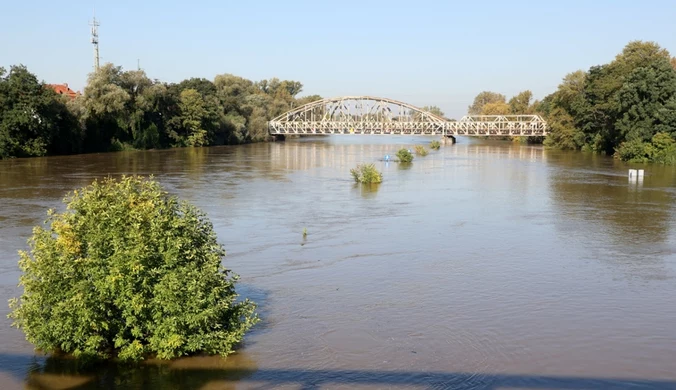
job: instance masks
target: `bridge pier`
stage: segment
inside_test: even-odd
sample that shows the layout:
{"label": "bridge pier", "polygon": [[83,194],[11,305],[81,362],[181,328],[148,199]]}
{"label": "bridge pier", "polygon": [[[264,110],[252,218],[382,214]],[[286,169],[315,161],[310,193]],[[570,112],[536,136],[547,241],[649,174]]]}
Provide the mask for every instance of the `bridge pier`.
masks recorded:
{"label": "bridge pier", "polygon": [[457,142],[455,137],[451,135],[447,135],[442,138],[442,142],[445,144],[454,144]]}

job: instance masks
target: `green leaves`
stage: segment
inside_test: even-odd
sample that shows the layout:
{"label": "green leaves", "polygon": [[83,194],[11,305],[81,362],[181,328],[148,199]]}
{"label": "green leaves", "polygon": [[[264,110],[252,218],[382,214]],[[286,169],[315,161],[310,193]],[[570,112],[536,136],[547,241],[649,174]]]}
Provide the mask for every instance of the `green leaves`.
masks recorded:
{"label": "green leaves", "polygon": [[413,161],[414,157],[412,153],[410,152],[405,148],[400,148],[402,149],[398,150],[396,154],[399,162],[402,163],[409,163]]}
{"label": "green leaves", "polygon": [[546,98],[542,107],[550,126],[550,133],[545,142],[547,146],[565,149],[583,149],[610,154],[627,161],[671,163],[669,147],[655,147],[655,136],[658,142],[664,137],[668,137],[673,141],[676,134],[676,74],[668,52],[652,42],[633,41],[629,43],[619,55],[609,64],[592,67],[586,74],[580,71],[568,75],[555,93]]}
{"label": "green leaves", "polygon": [[204,352],[227,355],[250,327],[257,322],[253,303],[247,300],[237,303],[234,285],[237,278],[220,265],[225,251],[217,242],[212,226],[204,214],[196,208],[169,195],[156,182],[138,177],[124,177],[119,181],[107,179],[72,193],[65,200],[69,208],[63,213],[50,213],[46,228],[38,227],[29,241],[30,253],[21,252],[19,265],[24,274],[19,279],[25,290],[20,299],[10,302],[14,324],[25,332],[27,339],[39,349],[100,358],[118,357],[123,360],[139,360],[148,355],[169,358]]}
{"label": "green leaves", "polygon": [[48,86],[43,84],[23,66],[13,66],[8,73],[0,67],[0,158],[24,157],[85,152],[98,152],[169,147],[204,146],[264,141],[269,139],[267,121],[291,108],[319,99],[317,95],[297,98],[303,87],[299,81],[273,79],[256,82],[228,74],[219,75],[212,81],[201,78],[191,78],[176,84],[152,80],[141,70],[125,70],[112,64],[105,64],[89,76],[83,95],[71,100],[58,95]]}
{"label": "green leaves", "polygon": [[506,104],[506,97],[501,94],[489,91],[483,91],[476,96],[474,100],[472,105],[468,107],[468,115],[477,115],[482,114],[482,111],[487,104],[495,104],[499,103]]}
{"label": "green leaves", "polygon": [[[357,165],[357,167],[350,170],[350,172],[355,182],[365,184],[376,184],[382,182],[382,173],[377,170],[374,164],[363,164]],[[303,234],[304,237],[308,234],[305,228]]]}
{"label": "green leaves", "polygon": [[75,119],[69,112],[64,101],[49,87],[39,82],[37,78],[23,66],[13,66],[8,74],[0,73],[0,158],[41,156],[51,153],[65,153],[79,149],[81,141]]}

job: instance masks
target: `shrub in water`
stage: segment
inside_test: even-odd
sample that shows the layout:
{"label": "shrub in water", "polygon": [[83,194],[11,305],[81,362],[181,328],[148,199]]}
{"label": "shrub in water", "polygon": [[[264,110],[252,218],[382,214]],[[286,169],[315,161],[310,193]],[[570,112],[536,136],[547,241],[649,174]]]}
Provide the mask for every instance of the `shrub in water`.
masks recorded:
{"label": "shrub in water", "polygon": [[432,140],[430,144],[430,148],[434,150],[439,150],[441,146],[440,142],[436,140]]}
{"label": "shrub in water", "polygon": [[427,149],[425,149],[425,147],[421,145],[417,145],[416,147],[415,145],[415,150],[416,154],[423,157],[429,154],[428,153]]}
{"label": "shrub in water", "polygon": [[62,213],[49,212],[46,228],[36,227],[30,240],[30,253],[21,251],[19,265],[24,274],[19,279],[25,290],[21,298],[10,301],[14,325],[25,332],[27,340],[43,351],[66,353],[89,358],[106,358],[117,357],[123,360],[140,360],[149,355],[165,359],[200,353],[228,355],[257,320],[253,303],[247,300],[236,302],[235,283],[238,277],[220,265],[225,250],[218,244],[212,225],[203,213],[193,206],[167,194],[157,182],[137,177],[124,177],[119,181],[107,179],[74,192],[65,199],[67,210]]}
{"label": "shrub in water", "polygon": [[407,149],[403,148],[397,152],[397,157],[399,161],[400,162],[404,163],[408,163],[412,162],[414,157],[413,156]]}
{"label": "shrub in water", "polygon": [[369,184],[382,183],[382,175],[376,168],[374,164],[360,164],[355,168],[351,169],[350,172],[355,181],[359,183]]}

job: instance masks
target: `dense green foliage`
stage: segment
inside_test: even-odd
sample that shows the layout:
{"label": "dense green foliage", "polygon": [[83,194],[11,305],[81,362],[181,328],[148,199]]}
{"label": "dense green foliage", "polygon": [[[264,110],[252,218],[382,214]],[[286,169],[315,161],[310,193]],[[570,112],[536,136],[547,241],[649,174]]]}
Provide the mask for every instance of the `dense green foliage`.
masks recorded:
{"label": "dense green foliage", "polygon": [[16,66],[8,72],[0,67],[0,158],[7,157],[24,157],[79,152],[81,136],[77,121],[57,94],[50,88],[45,86],[23,66]]}
{"label": "dense green foliage", "polygon": [[550,133],[545,142],[546,146],[563,149],[579,149],[613,155],[626,161],[672,164],[676,162],[676,74],[673,61],[668,52],[652,42],[633,41],[629,43],[613,61],[604,65],[591,67],[588,72],[578,71],[567,75],[554,93],[546,97],[538,107],[550,124]]}
{"label": "dense green foliage", "polygon": [[[476,96],[472,104],[468,108],[468,115],[489,115],[484,112],[486,111],[485,107],[487,106],[492,107],[492,105],[505,104],[506,99],[504,95],[497,93],[489,91],[483,91]],[[494,111],[490,107],[488,111]]]}
{"label": "dense green foliage", "polygon": [[401,149],[397,151],[397,157],[399,162],[404,163],[409,163],[413,161],[414,157],[412,153],[405,148],[401,148]]}
{"label": "dense green foliage", "polygon": [[13,66],[8,73],[0,67],[0,158],[37,156],[59,154],[173,147],[178,146],[203,146],[263,141],[268,140],[267,121],[295,106],[317,100],[320,96],[296,97],[302,90],[301,82],[274,79],[255,82],[229,74],[217,75],[213,81],[193,78],[174,84],[150,80],[143,71],[126,71],[107,63],[90,76],[83,95],[72,100],[56,94],[50,87],[41,82],[23,66]]}
{"label": "dense green foliage", "polygon": [[355,182],[365,184],[374,184],[382,182],[382,173],[377,170],[374,164],[360,164],[355,168],[351,169],[350,172],[355,181]]}
{"label": "dense green foliage", "polygon": [[427,150],[424,146],[420,145],[416,145],[415,147],[415,151],[416,155],[423,157],[428,155],[428,151]]}
{"label": "dense green foliage", "polygon": [[430,148],[434,150],[439,150],[441,146],[441,143],[439,141],[435,140],[432,140],[430,144]]}
{"label": "dense green foliage", "polygon": [[107,179],[74,192],[65,200],[68,209],[62,213],[50,212],[46,228],[36,227],[30,240],[30,253],[21,251],[19,264],[23,274],[20,279],[25,291],[21,297],[10,302],[14,324],[25,332],[27,340],[43,351],[60,352],[91,358],[117,357],[123,360],[138,360],[151,355],[164,359],[200,353],[228,355],[256,320],[253,303],[247,300],[236,302],[235,283],[238,277],[220,265],[225,250],[218,244],[211,224],[203,213],[194,207],[164,192],[157,182],[136,177],[125,177],[118,181]]}

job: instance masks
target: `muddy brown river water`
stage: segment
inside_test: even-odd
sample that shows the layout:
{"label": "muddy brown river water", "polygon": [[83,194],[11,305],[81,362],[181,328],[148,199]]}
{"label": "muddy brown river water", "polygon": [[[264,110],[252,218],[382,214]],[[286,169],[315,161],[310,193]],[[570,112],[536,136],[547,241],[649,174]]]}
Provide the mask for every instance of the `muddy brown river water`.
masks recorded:
{"label": "muddy brown river water", "polygon": [[[398,148],[431,141],[427,138],[345,136],[289,140],[285,142],[227,147],[113,153],[0,161],[0,389],[95,389],[99,388],[202,389],[279,388],[288,389],[383,388],[495,389],[676,389],[676,168],[649,165],[633,167],[607,157],[545,150],[541,147],[464,138],[406,166],[380,161],[385,154],[394,154]],[[103,176],[123,174],[153,174],[168,190],[196,204],[207,213],[228,253],[223,262],[241,276],[238,292],[258,302],[262,321],[246,338],[238,353],[228,358],[200,357],[132,366],[109,364],[87,370],[71,360],[37,355],[19,331],[9,326],[7,300],[20,294],[17,250],[24,249],[32,227],[44,221],[48,207],[59,207],[65,193]],[[384,175],[384,183],[374,188],[355,186],[348,171],[359,162],[375,162]],[[630,167],[646,169],[642,182],[631,182],[626,175]]]}

